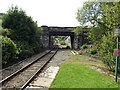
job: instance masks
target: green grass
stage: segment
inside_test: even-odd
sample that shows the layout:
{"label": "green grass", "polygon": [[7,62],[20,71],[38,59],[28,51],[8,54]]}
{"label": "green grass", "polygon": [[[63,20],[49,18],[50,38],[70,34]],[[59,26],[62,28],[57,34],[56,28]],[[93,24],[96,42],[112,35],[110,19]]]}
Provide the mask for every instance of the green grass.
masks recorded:
{"label": "green grass", "polygon": [[0,18],[0,27],[2,24],[2,20]]}
{"label": "green grass", "polygon": [[115,82],[114,78],[111,77],[101,73],[102,72],[99,72],[90,68],[88,68],[92,65],[104,68],[104,66],[101,61],[97,60],[95,60],[87,56],[79,55],[73,55],[69,53],[69,51],[67,52],[69,56],[70,56],[72,57],[68,59],[65,63],[60,66],[60,69],[53,82],[51,86],[49,87],[52,88],[117,88],[118,86],[119,85]]}
{"label": "green grass", "polygon": [[101,73],[89,68],[85,65],[79,64],[66,64],[68,63],[61,65],[60,70],[57,75],[55,79],[50,88],[115,88],[119,87],[116,85],[118,84],[114,82],[114,79]]}
{"label": "green grass", "polygon": [[62,45],[61,44],[62,48],[66,48],[68,46],[66,45]]}

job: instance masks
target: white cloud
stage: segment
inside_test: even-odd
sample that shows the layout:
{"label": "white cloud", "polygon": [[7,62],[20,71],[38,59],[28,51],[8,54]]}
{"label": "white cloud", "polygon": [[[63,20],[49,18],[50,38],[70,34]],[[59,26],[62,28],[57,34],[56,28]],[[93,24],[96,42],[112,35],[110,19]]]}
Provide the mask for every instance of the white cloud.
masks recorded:
{"label": "white cloud", "polygon": [[14,5],[18,5],[18,7],[20,7],[24,10],[26,11],[27,15],[30,15],[34,20],[38,22],[39,26],[43,25],[54,26],[74,26],[79,25],[79,24],[76,19],[76,14],[78,7],[82,6],[84,0],[1,0],[0,3],[1,1],[0,6],[0,8],[2,8],[0,11],[1,12],[6,12],[8,10],[8,6],[9,8],[12,4]]}

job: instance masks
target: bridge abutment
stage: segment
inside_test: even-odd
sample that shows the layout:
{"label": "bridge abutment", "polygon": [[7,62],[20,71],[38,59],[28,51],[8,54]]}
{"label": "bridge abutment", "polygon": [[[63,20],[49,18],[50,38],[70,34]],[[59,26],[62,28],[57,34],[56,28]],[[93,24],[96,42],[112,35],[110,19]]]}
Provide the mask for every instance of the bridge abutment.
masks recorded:
{"label": "bridge abutment", "polygon": [[41,27],[42,31],[42,43],[44,48],[49,48],[49,31],[47,26],[43,26]]}

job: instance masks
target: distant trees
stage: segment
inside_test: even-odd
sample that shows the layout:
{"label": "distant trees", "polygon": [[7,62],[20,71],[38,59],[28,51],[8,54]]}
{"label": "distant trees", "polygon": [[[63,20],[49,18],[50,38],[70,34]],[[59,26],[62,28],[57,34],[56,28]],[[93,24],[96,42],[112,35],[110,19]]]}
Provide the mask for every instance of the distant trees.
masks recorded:
{"label": "distant trees", "polygon": [[85,26],[89,26],[90,28],[88,32],[89,33],[88,35],[93,44],[93,48],[94,46],[97,50],[98,54],[101,58],[105,64],[108,68],[108,69],[113,71],[114,70],[115,62],[114,58],[113,53],[114,48],[116,48],[115,44],[116,44],[115,38],[114,36],[113,29],[120,27],[120,2],[85,2],[82,9],[79,9],[77,12],[77,18],[81,25]]}
{"label": "distant trees", "polygon": [[[31,55],[39,52],[40,51],[42,46],[41,41],[41,31],[39,27],[38,29],[37,23],[34,22],[30,16],[27,16],[25,12],[21,9],[19,9],[16,5],[15,7],[11,7],[8,11],[3,17],[2,22],[2,27],[4,28],[3,37],[2,35],[2,40],[5,40],[7,43],[3,44],[4,42],[2,44],[2,47],[6,47],[2,50],[3,52],[5,48],[11,49],[12,48],[7,46],[9,42],[9,44],[10,44],[17,49],[19,53],[17,53],[19,58],[23,59],[30,56]],[[6,55],[6,53],[3,53],[3,59]],[[12,50],[9,52],[12,53]],[[10,59],[12,58],[7,58]],[[7,39],[8,38],[10,39]]]}

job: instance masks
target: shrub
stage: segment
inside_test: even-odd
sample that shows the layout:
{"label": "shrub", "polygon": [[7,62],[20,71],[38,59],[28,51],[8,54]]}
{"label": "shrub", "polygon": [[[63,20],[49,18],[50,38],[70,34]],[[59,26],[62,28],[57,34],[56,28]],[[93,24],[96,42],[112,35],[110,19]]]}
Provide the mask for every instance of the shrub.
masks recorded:
{"label": "shrub", "polygon": [[86,45],[84,45],[80,48],[83,49],[87,49],[89,47]]}
{"label": "shrub", "polygon": [[0,40],[2,40],[2,45],[1,43],[2,49],[2,63],[5,64],[9,63],[11,61],[16,59],[18,54],[19,54],[19,50],[14,42],[9,38],[2,36],[0,36]]}
{"label": "shrub", "polygon": [[67,46],[66,49],[70,49],[70,46]]}
{"label": "shrub", "polygon": [[90,54],[95,55],[93,54],[97,54],[97,50],[92,50],[91,49]]}
{"label": "shrub", "polygon": [[30,46],[27,42],[16,42],[19,48],[20,48],[20,52],[19,57],[20,59],[24,59],[30,56],[34,53],[33,48],[34,47]]}
{"label": "shrub", "polygon": [[33,48],[33,51],[36,53],[40,52],[40,51],[42,47],[42,43],[39,41],[33,41],[35,42],[31,44],[31,48]]}
{"label": "shrub", "polygon": [[3,36],[9,36],[10,35],[10,31],[7,29],[3,29],[0,25],[0,32],[2,35]]}
{"label": "shrub", "polygon": [[61,41],[61,45],[65,45],[67,44],[63,41]]}
{"label": "shrub", "polygon": [[97,54],[98,52],[96,48],[92,47],[92,48],[87,49],[87,53],[93,55]]}
{"label": "shrub", "polygon": [[[20,10],[17,6],[15,7],[11,7],[8,11],[3,17],[2,20],[3,20],[2,23],[2,27],[4,28],[2,33],[3,33],[4,36],[9,36],[11,39],[12,40],[15,42],[20,49],[19,59],[20,58],[22,59],[28,57],[35,53],[38,53],[40,50],[42,45],[41,44],[41,38],[40,40],[41,34],[41,30],[42,29],[38,28],[37,23],[34,22],[30,16],[27,16],[25,12],[21,9]],[[12,54],[12,51],[11,52]]]}
{"label": "shrub", "polygon": [[102,38],[102,41],[101,46],[99,51],[99,55],[102,59],[104,64],[106,65],[108,69],[114,71],[115,67],[115,62],[113,54],[113,51],[116,46],[116,42],[114,41],[116,41],[112,32],[108,32],[106,37],[105,34]]}

